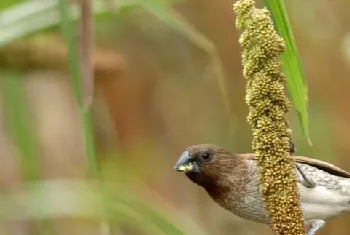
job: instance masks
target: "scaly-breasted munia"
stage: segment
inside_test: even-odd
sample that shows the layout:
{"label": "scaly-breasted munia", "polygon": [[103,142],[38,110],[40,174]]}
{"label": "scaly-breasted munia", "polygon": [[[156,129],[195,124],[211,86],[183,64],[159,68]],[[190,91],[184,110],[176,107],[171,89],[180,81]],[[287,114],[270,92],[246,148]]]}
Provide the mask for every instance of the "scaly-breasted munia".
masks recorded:
{"label": "scaly-breasted munia", "polygon": [[[257,162],[254,153],[242,154],[233,154],[226,150],[214,145],[206,144],[189,146],[182,154],[174,168],[175,170],[185,172],[186,176],[192,181],[205,189],[212,199],[221,206],[227,210],[238,216],[246,219],[268,224],[269,220],[260,191]],[[293,156],[296,162],[296,175],[304,221],[308,235],[313,235],[321,227],[325,224],[325,221],[350,212],[350,173],[347,172],[329,163],[318,160],[300,156]]]}

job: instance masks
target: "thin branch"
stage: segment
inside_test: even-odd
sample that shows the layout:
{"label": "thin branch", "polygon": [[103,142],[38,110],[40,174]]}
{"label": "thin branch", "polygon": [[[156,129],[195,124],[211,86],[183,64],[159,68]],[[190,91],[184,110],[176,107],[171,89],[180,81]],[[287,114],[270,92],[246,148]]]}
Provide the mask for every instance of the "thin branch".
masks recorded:
{"label": "thin branch", "polygon": [[[60,38],[55,35],[46,34],[46,35],[35,36],[27,39],[20,40],[10,43],[4,47],[0,48],[0,68],[9,68],[21,71],[40,69],[59,70],[67,70],[67,58],[68,58],[64,43]],[[94,55],[92,63],[93,63],[94,74],[96,78],[115,78],[125,70],[126,66],[125,61],[122,55],[107,48],[94,48]]]}
{"label": "thin branch", "polygon": [[94,44],[93,27],[93,23],[92,2],[89,0],[83,0],[79,1],[81,12],[81,18],[79,27],[80,35],[79,43],[80,47],[80,57],[81,64],[80,66],[82,78],[83,94],[83,99],[84,107],[85,111],[88,111],[91,105],[93,97],[94,89],[94,84],[93,51]]}

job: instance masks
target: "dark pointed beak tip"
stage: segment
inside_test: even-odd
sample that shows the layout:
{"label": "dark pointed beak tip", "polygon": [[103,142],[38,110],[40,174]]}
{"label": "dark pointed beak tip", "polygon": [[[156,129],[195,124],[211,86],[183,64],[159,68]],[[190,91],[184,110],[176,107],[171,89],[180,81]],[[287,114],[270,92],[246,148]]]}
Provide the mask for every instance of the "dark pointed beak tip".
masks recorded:
{"label": "dark pointed beak tip", "polygon": [[192,168],[192,164],[190,162],[191,159],[188,151],[186,151],[182,153],[178,161],[173,168],[175,170],[173,171],[182,172],[186,172],[191,170]]}
{"label": "dark pointed beak tip", "polygon": [[179,169],[177,165],[176,164],[173,168],[174,171],[179,171]]}

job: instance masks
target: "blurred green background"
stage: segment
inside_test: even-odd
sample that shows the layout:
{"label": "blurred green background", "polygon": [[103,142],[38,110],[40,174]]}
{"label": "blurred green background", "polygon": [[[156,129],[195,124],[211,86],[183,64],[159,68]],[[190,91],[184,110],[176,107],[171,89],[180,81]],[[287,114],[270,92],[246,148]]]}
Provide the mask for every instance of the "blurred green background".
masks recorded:
{"label": "blurred green background", "polygon": [[[254,223],[235,217],[214,204],[202,189],[194,185],[184,176],[173,171],[173,166],[182,150],[189,145],[206,142],[217,144],[236,152],[249,152],[251,147],[251,131],[246,121],[248,111],[244,99],[245,94],[237,32],[231,0],[193,0],[169,2],[162,0],[101,0],[95,2],[94,33],[94,95],[90,113],[85,113],[83,105],[76,98],[81,92],[76,85],[79,63],[72,47],[67,51],[67,44],[80,34],[76,31],[77,21],[60,24],[60,18],[71,5],[53,0],[20,1],[16,0],[2,0],[0,6],[0,234],[126,234],[223,234],[251,235],[273,234],[268,226]],[[350,111],[349,107],[350,67],[350,2],[346,0],[331,1],[321,0],[285,0],[309,91],[309,124],[313,147],[309,147],[302,133],[297,115],[293,110],[290,114],[294,138],[299,154],[326,160],[350,171]],[[350,230],[349,215],[329,222],[319,235],[348,235]],[[223,99],[218,81],[223,83],[228,96]],[[79,0],[71,1],[75,7]],[[225,109],[226,100],[230,113]]]}

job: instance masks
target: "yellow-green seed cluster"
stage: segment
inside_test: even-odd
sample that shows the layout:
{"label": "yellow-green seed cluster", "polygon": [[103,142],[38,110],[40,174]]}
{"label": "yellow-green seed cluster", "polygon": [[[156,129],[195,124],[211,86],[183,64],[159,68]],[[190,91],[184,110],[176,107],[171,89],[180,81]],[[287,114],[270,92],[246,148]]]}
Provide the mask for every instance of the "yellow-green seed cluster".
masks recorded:
{"label": "yellow-green seed cluster", "polygon": [[290,104],[285,94],[286,79],[283,73],[281,55],[285,47],[284,41],[275,31],[268,9],[258,9],[254,7],[254,0],[240,0],[235,3],[233,7],[237,17],[236,25],[242,32],[239,42],[243,48],[242,59],[244,68],[243,73],[246,80],[246,102],[250,111],[247,119],[252,128],[253,134],[253,139],[252,146],[258,158],[261,189],[270,218],[271,225],[278,235],[301,235],[305,234],[302,215],[294,170],[295,164],[289,153],[291,137],[291,130],[285,115],[290,110]]}

